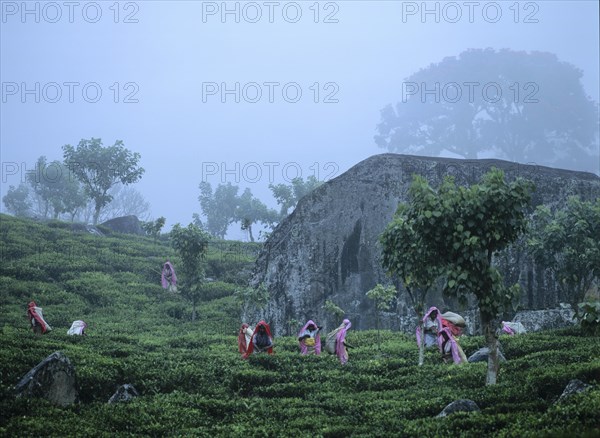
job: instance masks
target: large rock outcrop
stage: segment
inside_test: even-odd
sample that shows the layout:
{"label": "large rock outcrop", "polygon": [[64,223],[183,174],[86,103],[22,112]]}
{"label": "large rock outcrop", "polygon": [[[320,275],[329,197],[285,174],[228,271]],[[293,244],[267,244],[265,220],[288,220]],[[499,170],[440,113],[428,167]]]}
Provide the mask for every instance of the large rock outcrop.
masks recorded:
{"label": "large rock outcrop", "polygon": [[[324,301],[331,300],[345,310],[355,329],[373,328],[375,324],[374,306],[364,295],[377,283],[390,283],[381,266],[379,237],[393,216],[399,201],[406,201],[413,173],[425,176],[434,187],[447,175],[453,175],[458,184],[478,183],[482,175],[493,167],[503,169],[509,181],[519,176],[532,180],[537,188],[532,197],[532,204],[562,205],[570,195],[578,195],[587,200],[600,196],[600,178],[592,173],[570,171],[533,165],[525,165],[499,160],[467,160],[421,157],[392,154],[384,154],[371,157],[359,163],[340,176],[325,183],[299,201],[296,208],[271,234],[257,260],[251,282],[255,285],[265,282],[271,297],[266,307],[243,316],[248,322],[263,316],[279,334],[287,333],[293,320],[300,322],[312,319],[332,329],[340,323],[323,310]],[[533,262],[524,250],[512,249],[496,259],[508,282],[520,282],[523,290],[521,305],[527,309],[555,308],[565,300],[547,271]],[[414,313],[403,290],[394,311],[384,316],[382,325],[396,330],[409,326],[413,329]],[[429,303],[444,309],[460,310],[457,304],[444,299],[439,290],[429,295]],[[503,315],[505,321],[514,315]]]}
{"label": "large rock outcrop", "polygon": [[57,405],[62,406],[66,406],[75,403],[78,398],[77,382],[74,368],[69,359],[62,352],[58,351],[47,357],[26,374],[15,387],[16,394],[20,397],[37,397],[44,398]]}
{"label": "large rock outcrop", "polygon": [[145,234],[141,226],[141,223],[138,218],[134,215],[127,216],[119,217],[108,220],[100,225],[105,227],[115,232],[127,234],[143,235]]}

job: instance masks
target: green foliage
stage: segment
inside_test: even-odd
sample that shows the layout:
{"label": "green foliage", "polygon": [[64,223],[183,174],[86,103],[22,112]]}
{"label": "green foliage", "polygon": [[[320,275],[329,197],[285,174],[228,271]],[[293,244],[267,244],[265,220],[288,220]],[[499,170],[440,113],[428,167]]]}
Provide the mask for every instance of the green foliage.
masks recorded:
{"label": "green foliage", "polygon": [[202,293],[202,285],[204,276],[201,264],[207,252],[210,236],[197,226],[191,223],[185,228],[181,227],[180,224],[175,224],[170,233],[171,243],[173,247],[178,253],[182,261],[182,267],[180,271],[183,275],[182,294],[192,301],[193,308],[192,315],[192,321],[195,321],[196,309],[196,304]]}
{"label": "green foliage", "polygon": [[458,187],[451,178],[446,178],[440,188],[436,191],[432,189],[424,178],[416,175],[410,189],[411,203],[409,215],[415,218],[414,226],[422,238],[421,243],[439,251],[437,264],[446,268],[447,281],[444,288],[445,293],[465,300],[469,293],[473,293],[478,301],[480,311],[484,320],[493,319],[507,302],[507,296],[512,296],[514,289],[509,290],[504,286],[500,273],[492,264],[492,258],[494,253],[503,249],[517,238],[526,226],[525,212],[530,199],[531,183],[521,179],[506,184],[503,172],[498,169],[493,169],[483,177],[481,183],[466,187]]}
{"label": "green foliage", "polygon": [[9,186],[7,193],[2,199],[7,211],[19,217],[27,217],[31,215],[31,210],[32,206],[29,197],[29,190],[26,184],[21,183],[18,187]]}
{"label": "green foliage", "polygon": [[369,290],[366,294],[367,297],[375,302],[377,310],[382,311],[389,310],[391,302],[395,296],[397,291],[394,286],[384,286],[378,283],[373,289]]}
{"label": "green foliage", "polygon": [[93,138],[89,140],[82,139],[76,148],[70,145],[63,146],[64,160],[68,167],[84,186],[86,193],[95,203],[95,209],[93,223],[96,224],[102,208],[112,201],[112,196],[108,193],[109,189],[119,182],[126,185],[138,182],[145,170],[137,165],[141,157],[139,153],[134,153],[123,147],[123,141],[117,140],[113,146],[103,147],[101,139]]}
{"label": "green foliage", "polygon": [[311,192],[321,184],[313,174],[304,181],[302,177],[297,177],[292,179],[291,184],[270,184],[269,186],[275,199],[281,207],[279,215],[281,219],[288,215],[289,209],[294,208],[300,199]]}
{"label": "green foliage", "polygon": [[251,243],[255,241],[252,232],[252,224],[259,222],[268,226],[271,227],[277,223],[279,218],[276,211],[268,208],[266,205],[252,195],[250,189],[246,188],[240,197],[238,197],[235,213],[235,220],[241,224],[241,229],[248,231]]}
{"label": "green foliage", "polygon": [[219,238],[224,239],[228,228],[234,221],[238,195],[238,186],[234,186],[229,182],[226,184],[219,184],[213,194],[213,191],[210,183],[204,181],[199,184],[200,194],[198,198],[203,213],[206,217],[206,224],[201,223],[200,218],[196,216],[198,226],[202,226],[212,235]]}
{"label": "green foliage", "polygon": [[247,316],[250,309],[262,310],[267,305],[269,297],[268,289],[264,283],[261,283],[255,287],[251,286],[243,288],[237,289],[234,294],[239,304],[242,308],[242,315]]}
{"label": "green foliage", "polygon": [[[239,304],[232,295],[198,303],[202,317],[196,324],[189,323],[189,310],[179,295],[163,293],[154,267],[170,255],[178,267],[181,263],[168,246],[140,236],[98,237],[0,215],[3,259],[0,269],[0,436],[288,436],[463,436],[467,437],[595,436],[598,432],[598,411],[600,407],[600,345],[577,328],[502,338],[506,362],[501,371],[502,383],[485,388],[485,364],[443,365],[436,351],[427,351],[423,367],[418,367],[414,336],[382,330],[380,350],[375,349],[375,331],[350,331],[347,338],[352,347],[349,361],[344,367],[331,355],[300,357],[296,338],[275,335],[275,355],[253,355],[246,361],[240,359],[235,338],[239,327]],[[14,385],[35,365],[55,351],[63,351],[75,366],[81,402],[67,408],[56,407],[44,400],[13,397]],[[54,330],[43,336],[33,335],[23,314],[29,299],[37,301]],[[443,419],[434,418],[446,405],[459,398],[473,399],[483,410],[477,414],[456,414]],[[108,405],[107,400],[123,382],[133,384],[142,395],[127,404]],[[593,389],[558,404],[553,404],[572,377],[593,385]],[[31,270],[38,246],[46,252],[37,268],[41,280],[13,276],[25,261]],[[84,319],[88,324],[87,337],[73,337],[65,334],[74,319]],[[460,342],[468,356],[485,344],[483,337],[463,337]],[[81,268],[74,264],[64,272],[58,266],[67,259],[67,247],[79,259],[84,253],[88,260]],[[232,288],[215,281],[215,295]],[[51,255],[62,256],[61,263],[47,267]]]}
{"label": "green foliage", "polygon": [[338,306],[332,301],[330,300],[326,300],[324,305],[323,308],[326,312],[336,317],[336,318],[340,318],[345,315],[345,311]]}
{"label": "green foliage", "polygon": [[600,335],[600,302],[586,302],[582,303],[579,303],[578,308],[577,316],[583,331],[593,336]]}
{"label": "green foliage", "polygon": [[[382,236],[384,266],[392,273],[400,275],[409,289],[413,282],[425,292],[439,273],[445,271],[446,279],[443,293],[458,297],[464,304],[471,293],[477,298],[482,323],[491,353],[489,381],[494,384],[497,361],[492,323],[502,309],[512,304],[519,292],[518,285],[506,287],[498,269],[492,263],[493,254],[505,248],[518,237],[526,226],[525,213],[530,199],[531,183],[521,179],[506,184],[503,171],[495,168],[483,176],[481,183],[466,187],[457,186],[452,178],[446,177],[437,191],[431,188],[425,178],[415,175],[409,191],[410,204],[400,206],[396,215]],[[413,300],[417,309],[422,308],[425,297],[423,293]],[[418,264],[430,265],[424,267]]]}
{"label": "green foliage", "polygon": [[160,232],[164,226],[167,219],[161,216],[154,221],[142,222],[141,226],[145,233],[150,236],[157,240],[160,234]]}
{"label": "green foliage", "polygon": [[560,288],[568,298],[574,310],[578,311],[578,304],[583,300],[586,293],[596,280],[600,279],[600,212],[600,198],[592,202],[583,202],[577,197],[570,197],[565,208],[552,212],[547,206],[539,206],[536,210],[530,227],[528,245],[535,260],[552,271]]}

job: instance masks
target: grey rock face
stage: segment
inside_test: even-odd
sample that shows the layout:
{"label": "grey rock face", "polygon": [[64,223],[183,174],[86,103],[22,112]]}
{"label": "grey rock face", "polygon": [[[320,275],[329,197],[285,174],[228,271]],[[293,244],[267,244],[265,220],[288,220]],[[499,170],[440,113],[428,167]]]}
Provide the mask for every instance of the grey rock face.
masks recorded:
{"label": "grey rock face", "polygon": [[461,399],[453,402],[446,406],[437,416],[438,418],[445,417],[451,414],[458,412],[478,412],[481,410],[478,406],[474,401],[466,399]]}
{"label": "grey rock face", "polygon": [[592,385],[587,384],[577,379],[573,379],[568,383],[563,392],[559,398],[556,403],[562,402],[573,395],[586,391],[592,388]]}
{"label": "grey rock face", "polygon": [[119,233],[140,235],[144,235],[144,231],[141,227],[141,223],[137,217],[133,215],[111,219],[101,224],[101,225]]}
{"label": "grey rock face", "polygon": [[519,311],[512,320],[515,322],[521,322],[528,332],[532,332],[544,330],[564,328],[575,324],[575,320],[573,319],[574,313],[572,309],[568,306],[555,309],[536,310],[524,311]]}
{"label": "grey rock face", "polygon": [[[355,329],[375,328],[375,306],[364,294],[378,283],[391,283],[380,264],[381,247],[377,240],[393,216],[399,201],[406,201],[413,173],[423,175],[436,187],[446,175],[453,175],[459,184],[474,184],[492,167],[503,169],[509,181],[519,176],[532,180],[537,188],[533,195],[532,204],[562,205],[570,195],[580,195],[584,200],[600,196],[600,178],[590,173],[569,171],[497,160],[466,160],[420,157],[392,154],[382,154],[364,160],[340,176],[325,183],[299,201],[295,210],[276,227],[265,244],[255,266],[251,283],[257,285],[264,282],[270,292],[270,300],[265,309],[243,315],[245,320],[267,319],[276,333],[285,333],[288,321],[313,319],[324,323],[329,330],[341,323],[322,310],[325,301],[330,300],[343,309]],[[522,308],[537,309],[556,307],[560,301],[565,301],[552,278],[545,269],[533,263],[525,251],[515,249],[499,256],[496,261],[508,282],[522,284]],[[400,288],[400,296],[394,311],[382,317],[382,326],[396,330],[407,327],[414,334],[415,316],[405,291]],[[464,314],[456,302],[443,298],[439,289],[430,294],[427,304]],[[514,315],[503,315],[507,319]]]}
{"label": "grey rock face", "polygon": [[138,392],[133,385],[129,384],[125,384],[120,386],[117,390],[111,397],[107,403],[111,403],[129,402],[134,398],[139,396]]}
{"label": "grey rock face", "polygon": [[37,397],[44,398],[60,406],[66,406],[76,402],[78,398],[78,394],[75,370],[69,359],[61,352],[55,352],[46,358],[27,373],[16,386],[15,390],[18,397]]}

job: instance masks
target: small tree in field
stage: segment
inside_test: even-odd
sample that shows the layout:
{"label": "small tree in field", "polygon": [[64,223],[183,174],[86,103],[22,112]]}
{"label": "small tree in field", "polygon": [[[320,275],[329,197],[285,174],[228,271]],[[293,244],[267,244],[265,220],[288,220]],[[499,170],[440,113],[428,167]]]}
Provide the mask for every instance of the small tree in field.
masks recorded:
{"label": "small tree in field", "polygon": [[386,268],[389,275],[397,275],[403,283],[417,316],[418,329],[421,333],[419,345],[419,365],[423,365],[424,359],[424,346],[425,338],[423,328],[423,318],[425,310],[425,302],[427,294],[436,281],[444,272],[443,266],[438,263],[438,251],[433,247],[422,242],[422,236],[415,231],[416,221],[419,214],[407,204],[399,204],[394,217],[380,238],[382,246],[382,265]]}
{"label": "small tree in field", "polygon": [[396,293],[396,288],[392,286],[384,286],[378,283],[373,289],[369,290],[366,294],[367,297],[375,302],[376,312],[376,327],[377,331],[378,345],[379,349],[381,349],[380,342],[381,344],[380,336],[379,313],[390,309],[391,301],[395,297]]}
{"label": "small tree in field", "polygon": [[192,302],[192,323],[196,318],[196,305],[200,297],[202,290],[202,286],[204,279],[204,274],[201,263],[205,256],[208,248],[209,235],[193,224],[189,224],[186,228],[182,228],[178,223],[173,228],[170,234],[172,245],[179,255],[182,262],[182,266],[180,270],[183,275],[183,280],[182,295],[187,298]]}
{"label": "small tree in field", "polygon": [[590,202],[584,202],[576,197],[571,197],[564,209],[553,212],[546,206],[541,206],[537,208],[530,228],[528,244],[534,259],[540,264],[549,268],[554,275],[559,287],[567,298],[576,314],[580,311],[578,307],[595,280],[600,277],[600,199]]}
{"label": "small tree in field", "polygon": [[506,184],[502,170],[493,169],[483,177],[481,183],[466,187],[457,187],[452,178],[446,178],[438,190],[432,189],[423,177],[415,176],[410,189],[411,201],[408,212],[414,217],[413,230],[419,237],[420,244],[426,246],[428,251],[437,252],[437,259],[431,260],[431,264],[445,270],[447,279],[444,288],[444,293],[457,297],[463,303],[472,293],[477,299],[484,336],[490,350],[486,384],[496,384],[498,367],[497,341],[494,322],[500,312],[519,292],[518,284],[507,288],[498,269],[493,266],[493,255],[506,247],[517,238],[526,226],[525,212],[530,200],[531,182],[520,179]]}

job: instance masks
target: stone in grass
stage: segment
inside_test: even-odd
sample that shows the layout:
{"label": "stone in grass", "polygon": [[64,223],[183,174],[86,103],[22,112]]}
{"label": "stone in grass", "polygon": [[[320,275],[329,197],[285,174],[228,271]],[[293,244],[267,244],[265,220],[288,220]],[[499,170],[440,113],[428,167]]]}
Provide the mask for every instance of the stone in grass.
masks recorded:
{"label": "stone in grass", "polygon": [[437,416],[437,418],[444,417],[457,412],[478,412],[481,410],[478,406],[474,401],[466,399],[460,399],[451,403],[444,408]]}
{"label": "stone in grass", "polygon": [[107,403],[111,403],[129,402],[134,398],[139,396],[138,392],[133,385],[129,384],[125,384],[120,386],[117,390],[111,397]]}
{"label": "stone in grass", "polygon": [[562,402],[573,395],[589,390],[592,386],[581,381],[577,379],[573,379],[568,383],[563,392],[559,398],[556,403]]}
{"label": "stone in grass", "polygon": [[17,397],[40,397],[60,406],[66,406],[75,403],[78,398],[77,382],[76,380],[75,369],[68,358],[64,353],[58,351],[53,353],[29,371],[20,381],[15,388]]}
{"label": "stone in grass", "polygon": [[[489,355],[490,351],[488,347],[483,347],[474,353],[468,358],[468,362],[470,363],[483,362],[487,362]],[[500,349],[498,349],[498,357],[500,362],[506,362],[506,359]]]}

